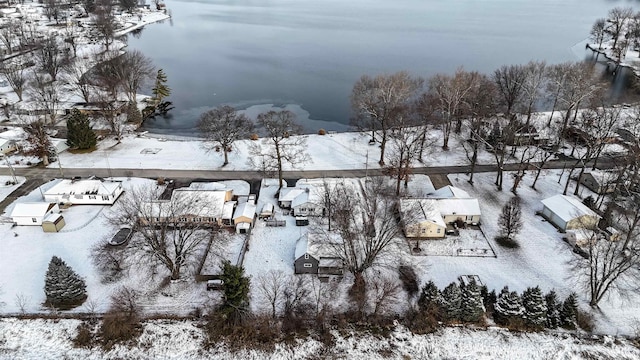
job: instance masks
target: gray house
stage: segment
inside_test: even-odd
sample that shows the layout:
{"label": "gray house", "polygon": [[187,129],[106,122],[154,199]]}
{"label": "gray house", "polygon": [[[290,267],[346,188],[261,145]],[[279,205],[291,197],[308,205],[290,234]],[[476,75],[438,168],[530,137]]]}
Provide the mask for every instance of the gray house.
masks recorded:
{"label": "gray house", "polygon": [[319,259],[315,255],[311,253],[312,251],[309,246],[309,238],[307,233],[298,239],[296,244],[294,266],[295,270],[295,274],[317,274],[318,272]]}
{"label": "gray house", "polygon": [[343,276],[343,263],[341,259],[332,254],[331,248],[327,239],[315,233],[307,233],[299,238],[296,244],[294,264],[295,274],[316,274],[320,277],[327,277],[332,275]]}

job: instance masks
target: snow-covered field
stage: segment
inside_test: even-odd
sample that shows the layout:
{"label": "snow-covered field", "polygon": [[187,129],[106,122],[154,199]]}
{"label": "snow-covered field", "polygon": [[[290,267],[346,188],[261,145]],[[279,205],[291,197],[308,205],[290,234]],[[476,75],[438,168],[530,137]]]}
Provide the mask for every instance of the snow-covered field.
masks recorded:
{"label": "snow-covered field", "polygon": [[302,339],[290,344],[278,343],[273,350],[254,350],[246,349],[233,351],[222,345],[203,350],[202,344],[206,341],[206,336],[198,324],[191,321],[149,321],[145,323],[143,333],[135,346],[118,345],[107,352],[98,348],[74,348],[71,340],[80,321],[76,320],[30,320],[0,319],[0,360],[35,359],[185,359],[269,359],[276,360],[307,359],[497,359],[538,359],[542,360],[557,359],[579,359],[628,360],[640,358],[640,350],[626,340],[614,337],[594,338],[578,338],[564,332],[544,333],[511,333],[505,330],[492,328],[486,329],[444,328],[433,334],[415,335],[398,326],[388,337],[348,333],[333,332],[335,343],[329,346],[310,338]]}

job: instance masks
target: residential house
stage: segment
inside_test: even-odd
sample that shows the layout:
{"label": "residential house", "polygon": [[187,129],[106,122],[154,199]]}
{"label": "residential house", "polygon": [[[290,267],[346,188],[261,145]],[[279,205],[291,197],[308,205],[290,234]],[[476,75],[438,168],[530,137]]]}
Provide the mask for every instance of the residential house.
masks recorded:
{"label": "residential house", "polygon": [[14,223],[18,225],[30,225],[41,226],[45,218],[50,215],[61,213],[58,204],[54,202],[26,202],[24,203],[17,203],[11,213],[11,217]]}
{"label": "residential house", "polygon": [[434,204],[446,224],[450,224],[462,221],[468,224],[479,224],[481,219],[481,212],[478,200],[472,197],[464,190],[451,186],[446,186],[427,195],[427,198],[436,200]]}
{"label": "residential house", "polygon": [[314,185],[300,185],[290,188],[285,188],[281,189],[278,199],[278,205],[283,208],[292,209],[294,216],[318,216],[322,215],[323,211],[322,203],[318,195],[318,191]]}
{"label": "residential house", "polygon": [[606,171],[592,170],[592,171],[583,173],[580,179],[580,183],[592,191],[598,194],[602,194],[611,193],[615,190],[615,183],[617,176],[616,172]]}
{"label": "residential house", "polygon": [[13,140],[0,138],[0,153],[4,154],[8,154],[17,150],[17,146],[15,141]]}
{"label": "residential house", "polygon": [[541,215],[563,232],[574,229],[592,229],[596,228],[601,217],[596,213],[585,205],[578,199],[574,197],[562,195],[556,195],[542,200],[543,207]]}
{"label": "residential house", "polygon": [[400,211],[403,221],[404,232],[406,237],[415,238],[444,238],[446,231],[446,225],[435,204],[436,200],[430,199],[401,199],[399,204],[400,206]]}
{"label": "residential house", "polygon": [[70,204],[76,205],[81,204],[104,205],[112,205],[118,198],[122,194],[123,190],[121,182],[117,181],[105,181],[97,179],[74,180],[64,179],[43,193],[45,202],[52,202]]}
{"label": "residential house", "polygon": [[194,190],[187,188],[182,188],[173,190],[171,200],[154,200],[141,205],[141,213],[139,219],[144,225],[164,224],[168,223],[178,225],[190,225],[208,227],[223,225],[223,211],[227,202],[229,202],[233,195],[231,190]]}
{"label": "residential house", "polygon": [[326,277],[334,275],[343,276],[343,260],[333,254],[331,242],[320,234],[310,232],[300,237],[296,243],[294,255],[294,269],[295,274],[316,274],[320,277]]}

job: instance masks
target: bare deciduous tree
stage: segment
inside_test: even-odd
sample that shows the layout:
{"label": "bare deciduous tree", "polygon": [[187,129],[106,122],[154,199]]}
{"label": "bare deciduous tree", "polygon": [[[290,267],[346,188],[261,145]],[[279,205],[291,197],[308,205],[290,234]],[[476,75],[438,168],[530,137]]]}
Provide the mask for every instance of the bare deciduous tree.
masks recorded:
{"label": "bare deciduous tree", "polygon": [[277,171],[278,175],[280,190],[283,186],[283,165],[285,162],[294,167],[311,160],[305,150],[306,138],[300,135],[296,136],[292,135],[301,133],[302,129],[295,121],[295,115],[291,112],[287,110],[282,111],[270,111],[259,115],[257,121],[259,125],[263,128],[266,134],[266,138],[262,140],[262,144],[257,143],[251,144],[250,152],[253,156],[248,159],[250,163],[253,167]]}
{"label": "bare deciduous tree", "polygon": [[4,75],[13,91],[15,92],[18,97],[19,101],[22,101],[24,88],[27,82],[27,77],[25,74],[24,67],[20,64],[10,63],[7,59],[0,68],[0,72]]}
{"label": "bare deciduous tree", "polygon": [[598,49],[602,49],[602,44],[607,34],[607,24],[606,19],[602,18],[598,18],[594,23],[591,29],[590,34],[590,39],[598,44]]}
{"label": "bare deciduous tree", "polygon": [[270,270],[268,272],[259,276],[257,280],[256,287],[257,291],[261,298],[269,304],[271,313],[271,317],[275,319],[280,308],[284,300],[284,294],[287,288],[288,278],[282,271]]}
{"label": "bare deciduous tree", "polygon": [[616,7],[609,11],[608,16],[606,20],[608,23],[607,32],[612,40],[613,40],[612,49],[617,49],[620,38],[625,28],[627,20],[633,16],[633,9],[629,7],[624,8],[620,7]]}
{"label": "bare deciduous tree", "polygon": [[384,178],[378,177],[369,179],[360,190],[354,185],[336,184],[332,194],[332,220],[333,232],[324,232],[327,245],[332,255],[342,260],[346,270],[353,274],[355,278],[354,289],[365,289],[364,272],[368,269],[377,267],[392,261],[400,244],[398,237],[400,230],[396,220],[397,199],[391,195],[390,190],[384,183]]}
{"label": "bare deciduous tree", "polygon": [[497,87],[498,93],[501,97],[501,102],[504,106],[506,115],[510,116],[515,107],[520,104],[523,96],[525,80],[526,80],[527,74],[525,67],[521,65],[504,65],[493,72],[493,79]]}
{"label": "bare deciduous tree", "polygon": [[77,94],[81,96],[86,103],[90,103],[92,99],[91,99],[93,87],[89,78],[89,72],[93,66],[89,60],[81,57],[77,57],[72,61],[71,61],[64,67],[65,73],[65,79]]}
{"label": "bare deciduous tree", "polygon": [[368,281],[369,287],[368,295],[372,304],[372,310],[371,314],[374,316],[383,315],[391,309],[394,304],[398,303],[401,298],[402,288],[397,279],[395,279],[387,275],[383,275],[377,274],[376,276],[372,276]]}
{"label": "bare deciduous tree", "polygon": [[57,80],[57,75],[68,61],[68,57],[63,54],[55,36],[51,36],[46,38],[41,42],[37,51],[35,52],[40,68],[50,76],[53,81]]}
{"label": "bare deciduous tree", "polygon": [[34,72],[31,78],[30,86],[27,90],[39,109],[45,111],[51,125],[54,125],[57,119],[59,107],[60,107],[60,98],[59,98],[61,90],[59,83],[53,80],[47,75]]}
{"label": "bare deciduous tree", "polygon": [[[145,262],[153,266],[159,265],[170,273],[171,279],[179,279],[182,275],[183,269],[193,266],[196,262],[196,257],[209,240],[219,243],[224,241],[223,236],[217,236],[216,231],[208,227],[210,223],[198,221],[188,221],[188,219],[206,217],[203,206],[197,204],[193,195],[187,192],[180,192],[179,196],[174,195],[171,200],[158,200],[162,190],[154,185],[150,185],[132,189],[123,194],[108,217],[109,224],[117,228],[127,226],[134,230],[135,234],[129,242],[128,249],[138,255],[141,262]],[[210,209],[214,204],[206,206]]]}
{"label": "bare deciduous tree", "polygon": [[521,210],[520,202],[518,197],[512,197],[503,207],[498,222],[503,238],[510,240],[518,234],[522,227]]}
{"label": "bare deciduous tree", "polygon": [[249,118],[243,114],[239,114],[235,109],[227,105],[223,105],[203,113],[200,117],[197,125],[199,130],[204,134],[207,142],[212,143],[213,147],[207,150],[215,149],[222,151],[224,155],[224,161],[223,166],[228,165],[228,153],[231,149],[235,141],[248,138],[253,129],[253,124]]}
{"label": "bare deciduous tree", "polygon": [[410,102],[418,95],[418,91],[422,88],[423,82],[422,78],[413,78],[406,72],[400,72],[390,75],[380,75],[373,78],[365,75],[360,78],[354,86],[351,95],[351,105],[355,114],[354,123],[361,129],[371,131],[373,141],[379,139],[381,152],[379,162],[380,166],[385,163],[385,151],[389,130],[396,126],[396,121],[403,116],[403,112]]}
{"label": "bare deciduous tree", "polygon": [[109,0],[97,0],[95,4],[94,15],[95,26],[105,46],[106,50],[109,50],[109,47],[113,40],[116,28],[115,19],[113,12],[113,2]]}
{"label": "bare deciduous tree", "polygon": [[129,102],[136,103],[136,95],[138,91],[146,82],[151,81],[155,74],[155,69],[152,64],[151,59],[146,56],[139,50],[131,50],[111,60],[113,70],[116,80],[123,91],[126,95]]}
{"label": "bare deciduous tree", "polygon": [[612,291],[622,295],[637,292],[640,278],[640,249],[637,234],[631,236],[629,242],[623,241],[613,241],[604,237],[598,230],[583,234],[587,240],[584,249],[588,258],[576,257],[570,262],[571,268],[571,274],[575,275],[575,280],[588,292],[591,306],[597,307],[600,301]]}
{"label": "bare deciduous tree", "polygon": [[536,104],[543,95],[542,93],[545,83],[547,80],[547,67],[545,61],[533,61],[525,65],[525,69],[526,75],[523,86],[523,101],[527,117],[525,124],[530,125],[531,116],[535,108]]}
{"label": "bare deciduous tree", "polygon": [[56,151],[46,130],[44,125],[40,121],[36,121],[24,126],[24,130],[27,134],[27,137],[22,147],[24,155],[26,155],[38,157],[42,162],[44,166],[49,165],[49,160],[56,157]]}
{"label": "bare deciduous tree", "polygon": [[92,248],[91,257],[95,266],[99,270],[103,282],[108,283],[117,281],[122,277],[129,266],[128,261],[128,255],[125,247],[115,247],[111,245],[106,241],[103,241],[98,243]]}

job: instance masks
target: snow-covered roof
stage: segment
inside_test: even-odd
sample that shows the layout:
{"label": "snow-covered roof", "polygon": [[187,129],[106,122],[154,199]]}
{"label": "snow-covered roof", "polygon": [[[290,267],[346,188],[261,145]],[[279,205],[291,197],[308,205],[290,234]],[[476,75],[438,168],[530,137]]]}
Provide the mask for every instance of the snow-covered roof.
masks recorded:
{"label": "snow-covered roof", "polygon": [[548,198],[541,201],[547,208],[564,221],[569,221],[578,217],[586,215],[599,217],[596,213],[585,205],[577,198],[559,194]]}
{"label": "snow-covered roof", "polygon": [[279,200],[280,202],[287,201],[293,202],[297,197],[303,194],[309,194],[307,193],[311,190],[307,188],[296,187],[292,188],[283,188],[280,192],[279,196]]}
{"label": "snow-covered roof", "polygon": [[11,214],[11,217],[23,217],[42,216],[46,214],[49,210],[55,206],[55,203],[39,202],[27,202],[23,203],[17,203],[14,208]]}
{"label": "snow-covered roof", "polygon": [[269,203],[265,203],[262,207],[260,214],[265,214],[263,215],[269,214],[273,214],[274,206],[273,204]]}
{"label": "snow-covered roof", "polygon": [[242,202],[237,206],[235,211],[233,217],[234,220],[241,217],[246,217],[251,219],[255,216],[256,210],[256,205],[248,202]]}
{"label": "snow-covered roof", "polygon": [[1,132],[0,133],[0,138],[11,140],[22,140],[26,138],[26,134],[22,128],[18,128],[14,129],[8,130]]}
{"label": "snow-covered roof", "polygon": [[593,170],[582,175],[585,176],[592,176],[596,182],[600,185],[606,185],[611,183],[616,179],[617,175],[615,172],[609,171],[608,171]]}
{"label": "snow-covered roof", "polygon": [[221,218],[224,219],[231,219],[233,215],[233,213],[236,203],[236,201],[228,201],[223,204],[222,210],[222,214]]}
{"label": "snow-covered roof", "polygon": [[[312,232],[308,232],[299,238],[296,243],[296,248],[294,254],[295,260],[306,254],[308,254],[318,260],[324,257],[334,257],[331,253],[331,246],[328,239],[322,234]],[[334,241],[332,236],[331,241]]]}
{"label": "snow-covered roof", "polygon": [[61,181],[45,192],[45,195],[66,195],[81,194],[104,195],[113,195],[120,186],[121,188],[121,182],[116,182],[96,180],[89,179],[85,180],[72,180],[66,179]]}
{"label": "snow-covered roof", "polygon": [[12,140],[0,138],[0,147],[2,147],[9,143],[13,143],[14,141]]}
{"label": "snow-covered roof", "polygon": [[459,188],[449,185],[447,185],[427,195],[428,198],[440,199],[451,198],[471,198],[469,194],[465,191]]}
{"label": "snow-covered roof", "polygon": [[[151,208],[151,213],[144,215],[151,216],[157,216],[152,214],[158,214],[166,216],[191,215],[216,218],[221,220],[227,191],[191,190],[187,188],[181,188],[173,191],[171,200],[167,201],[158,201],[150,202],[149,204],[156,207],[156,209]],[[159,211],[159,213],[155,213],[152,211]],[[174,212],[182,212],[179,214]]]}
{"label": "snow-covered roof", "polygon": [[447,227],[436,205],[437,200],[431,199],[400,199],[400,210],[404,219],[408,224],[415,223],[421,223],[427,221],[443,227]]}
{"label": "snow-covered roof", "polygon": [[56,223],[59,219],[63,217],[62,214],[58,213],[48,214],[43,220],[43,223],[46,222]]}
{"label": "snow-covered roof", "polygon": [[438,199],[435,204],[441,215],[445,216],[446,215],[481,215],[479,203],[477,199],[473,199],[469,198],[468,199],[460,198],[453,198],[451,199]]}

